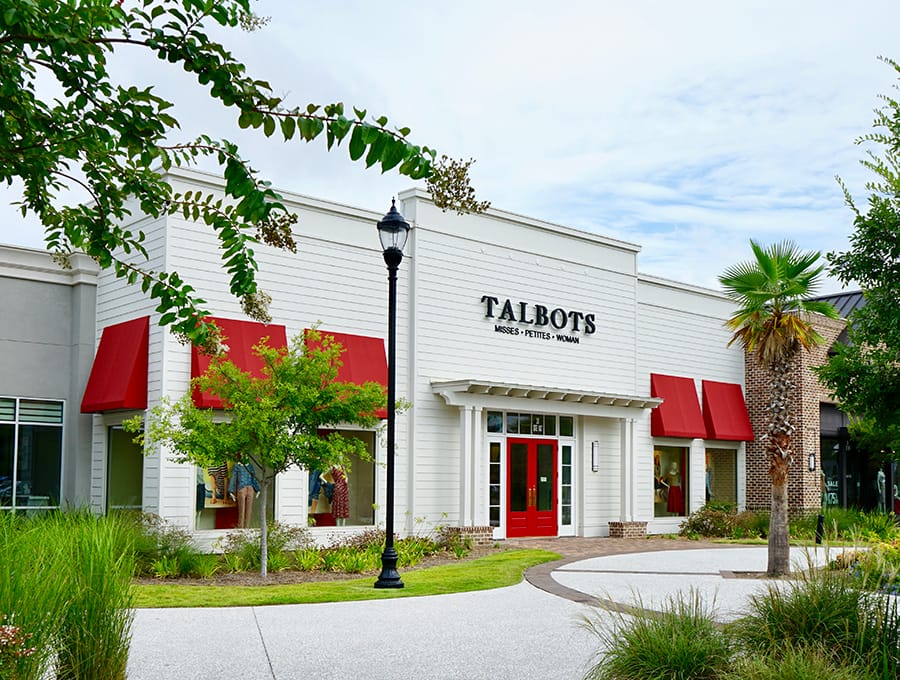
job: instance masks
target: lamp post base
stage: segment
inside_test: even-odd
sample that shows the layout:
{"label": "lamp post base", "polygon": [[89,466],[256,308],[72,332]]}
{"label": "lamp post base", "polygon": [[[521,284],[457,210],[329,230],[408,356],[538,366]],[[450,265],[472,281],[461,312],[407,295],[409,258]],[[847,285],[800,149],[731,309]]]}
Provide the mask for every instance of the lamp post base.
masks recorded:
{"label": "lamp post base", "polygon": [[382,570],[377,581],[373,584],[375,588],[403,588],[404,585],[396,568],[398,559],[398,555],[393,547],[387,547],[383,553],[381,558],[382,564]]}

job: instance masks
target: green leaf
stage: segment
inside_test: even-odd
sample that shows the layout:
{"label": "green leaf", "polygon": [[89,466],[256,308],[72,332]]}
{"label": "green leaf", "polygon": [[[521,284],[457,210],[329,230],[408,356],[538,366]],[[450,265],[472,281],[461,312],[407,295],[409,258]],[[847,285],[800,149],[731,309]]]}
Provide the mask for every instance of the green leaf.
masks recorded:
{"label": "green leaf", "polygon": [[281,119],[281,127],[283,136],[286,141],[292,139],[295,133],[296,127],[296,123],[293,117],[288,116]]}
{"label": "green leaf", "polygon": [[351,160],[356,161],[360,159],[365,152],[366,145],[363,140],[363,133],[361,125],[355,126],[351,135],[349,146],[349,153]]}

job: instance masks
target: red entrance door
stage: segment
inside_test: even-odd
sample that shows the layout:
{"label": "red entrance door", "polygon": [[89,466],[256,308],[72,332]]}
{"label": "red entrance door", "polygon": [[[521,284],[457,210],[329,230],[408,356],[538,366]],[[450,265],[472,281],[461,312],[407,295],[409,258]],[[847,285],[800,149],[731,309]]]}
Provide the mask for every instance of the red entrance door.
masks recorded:
{"label": "red entrance door", "polygon": [[507,537],[536,536],[554,536],[558,535],[557,518],[556,440],[508,439],[507,492]]}

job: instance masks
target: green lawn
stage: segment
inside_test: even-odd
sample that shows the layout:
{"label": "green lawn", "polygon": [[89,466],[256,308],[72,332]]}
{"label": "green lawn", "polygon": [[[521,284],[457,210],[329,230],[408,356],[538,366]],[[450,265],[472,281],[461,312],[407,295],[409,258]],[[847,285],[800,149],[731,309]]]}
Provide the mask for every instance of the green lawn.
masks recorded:
{"label": "green lawn", "polygon": [[558,554],[540,550],[511,550],[485,557],[444,566],[401,572],[405,588],[380,590],[373,587],[375,576],[351,580],[316,582],[286,585],[254,586],[135,585],[134,606],[140,608],[253,606],[267,605],[349,601],[433,595],[489,589],[513,585],[521,581],[524,571],[535,565],[560,559]]}

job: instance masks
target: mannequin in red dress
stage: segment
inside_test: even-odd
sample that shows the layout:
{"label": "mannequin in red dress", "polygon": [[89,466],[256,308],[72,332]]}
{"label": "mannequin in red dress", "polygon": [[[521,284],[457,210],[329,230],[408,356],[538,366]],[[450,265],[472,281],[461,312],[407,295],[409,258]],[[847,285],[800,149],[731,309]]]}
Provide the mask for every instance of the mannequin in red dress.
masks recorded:
{"label": "mannequin in red dress", "polygon": [[669,486],[667,505],[667,511],[677,516],[681,516],[685,515],[685,501],[682,489],[682,483],[681,476],[677,462],[672,462],[666,475],[666,482]]}

